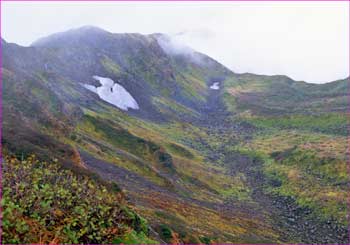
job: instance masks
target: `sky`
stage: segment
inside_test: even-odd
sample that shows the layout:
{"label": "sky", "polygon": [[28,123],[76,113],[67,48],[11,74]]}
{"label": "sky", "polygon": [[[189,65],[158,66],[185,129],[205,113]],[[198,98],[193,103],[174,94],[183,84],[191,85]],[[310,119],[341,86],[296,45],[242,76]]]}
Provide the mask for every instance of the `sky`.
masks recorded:
{"label": "sky", "polygon": [[115,33],[135,32],[144,34],[157,33],[165,33],[171,35],[174,39],[210,56],[237,73],[249,72],[258,74],[273,75],[277,74],[286,75],[296,80],[317,83],[322,83],[344,78],[349,76],[349,2],[170,2],[1,2],[1,36],[8,42],[13,42],[27,47],[38,38],[54,33],[86,25],[93,25]]}

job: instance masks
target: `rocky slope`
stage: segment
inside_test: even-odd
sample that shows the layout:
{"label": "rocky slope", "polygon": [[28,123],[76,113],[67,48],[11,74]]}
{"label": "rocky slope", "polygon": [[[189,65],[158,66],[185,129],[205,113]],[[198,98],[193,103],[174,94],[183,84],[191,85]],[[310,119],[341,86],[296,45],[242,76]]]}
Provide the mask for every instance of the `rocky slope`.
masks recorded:
{"label": "rocky slope", "polygon": [[[235,74],[214,60],[189,48],[174,43],[166,35],[114,34],[95,27],[84,27],[46,37],[35,42],[29,47],[22,47],[2,41],[3,59],[3,145],[9,153],[20,158],[35,153],[42,160],[55,160],[78,175],[93,174],[97,177],[120,186],[137,212],[150,222],[150,234],[155,241],[171,243],[204,243],[215,242],[246,243],[290,243],[294,242],[315,243],[347,243],[346,221],[347,190],[349,183],[345,162],[346,150],[347,120],[346,103],[348,79],[323,85],[315,85],[294,81],[284,76],[263,76],[251,74]],[[138,104],[126,110],[106,97],[122,88],[117,94],[129,94]],[[109,79],[102,96],[96,90],[102,85],[93,76]]]}

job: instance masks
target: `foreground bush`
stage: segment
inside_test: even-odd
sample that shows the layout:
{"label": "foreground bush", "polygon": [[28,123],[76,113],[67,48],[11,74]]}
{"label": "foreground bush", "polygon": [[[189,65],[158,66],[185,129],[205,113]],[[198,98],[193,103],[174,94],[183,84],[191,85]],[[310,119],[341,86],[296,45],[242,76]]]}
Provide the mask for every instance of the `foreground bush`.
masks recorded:
{"label": "foreground bush", "polygon": [[115,242],[122,243],[128,243],[132,235],[132,243],[148,243],[153,242],[147,237],[148,229],[146,221],[127,207],[122,194],[114,188],[110,188],[84,175],[77,175],[69,170],[63,169],[56,163],[47,163],[36,160],[34,155],[23,161],[13,158],[5,157],[3,165],[3,197],[2,201],[3,215],[3,243],[111,243]]}

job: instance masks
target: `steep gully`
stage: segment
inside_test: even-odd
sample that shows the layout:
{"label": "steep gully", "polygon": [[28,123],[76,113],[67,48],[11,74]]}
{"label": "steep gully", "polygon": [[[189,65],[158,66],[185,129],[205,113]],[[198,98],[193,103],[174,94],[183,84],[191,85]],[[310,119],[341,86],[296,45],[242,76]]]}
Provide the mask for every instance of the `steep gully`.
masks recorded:
{"label": "steep gully", "polygon": [[[272,195],[265,192],[263,187],[269,184],[268,180],[264,175],[262,169],[262,162],[256,159],[251,158],[238,152],[229,151],[225,146],[238,144],[240,140],[246,140],[250,138],[256,129],[247,124],[241,123],[234,123],[228,118],[232,115],[226,111],[222,101],[221,88],[216,90],[210,90],[206,105],[201,112],[202,117],[191,122],[206,130],[209,135],[225,139],[220,147],[213,149],[205,139],[198,137],[195,144],[190,141],[186,143],[191,147],[198,148],[198,150],[205,148],[208,161],[214,163],[221,158],[227,171],[233,177],[238,173],[243,173],[246,178],[245,182],[250,190],[251,201],[247,202],[231,198],[227,198],[223,204],[219,204],[202,201],[181,195],[179,193],[170,191],[153,183],[143,177],[116,166],[94,158],[86,152],[81,152],[82,157],[88,168],[102,176],[105,179],[117,182],[122,188],[130,190],[135,193],[149,193],[156,192],[165,199],[175,200],[213,209],[218,211],[226,217],[234,217],[238,212],[250,218],[264,220],[268,223],[266,227],[271,227],[278,235],[278,242],[285,243],[289,242],[310,243],[326,243],[349,244],[347,229],[339,225],[333,220],[323,221],[312,215],[312,210],[305,208],[299,207],[292,198]],[[140,199],[131,196],[131,201],[137,205],[148,205],[150,204],[140,203]],[[171,191],[173,185],[168,185]],[[256,240],[257,243],[265,241]],[[216,80],[214,83],[221,82]],[[136,159],[138,162],[143,160]],[[127,159],[131,157],[126,155]],[[266,241],[270,241],[268,237]]]}

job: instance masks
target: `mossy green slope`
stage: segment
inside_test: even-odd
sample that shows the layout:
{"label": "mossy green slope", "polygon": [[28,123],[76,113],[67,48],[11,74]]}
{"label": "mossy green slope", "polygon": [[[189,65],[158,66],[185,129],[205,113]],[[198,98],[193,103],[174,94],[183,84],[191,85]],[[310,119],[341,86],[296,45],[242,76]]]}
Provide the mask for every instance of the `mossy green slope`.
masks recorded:
{"label": "mossy green slope", "polygon": [[264,163],[263,170],[269,181],[265,188],[266,192],[281,196],[294,198],[299,206],[309,208],[313,211],[312,215],[319,217],[328,222],[335,220],[345,226],[349,224],[345,218],[349,199],[347,193],[348,186],[350,182],[346,165],[346,139],[349,124],[347,107],[348,103],[346,99],[349,95],[349,78],[321,85],[298,82],[282,76],[259,76],[251,74],[244,74],[236,78],[228,79],[225,85],[225,102],[228,109],[237,115],[232,122],[245,122],[255,127],[255,133],[251,134],[251,139],[242,143],[237,147],[238,151],[258,159]]}

